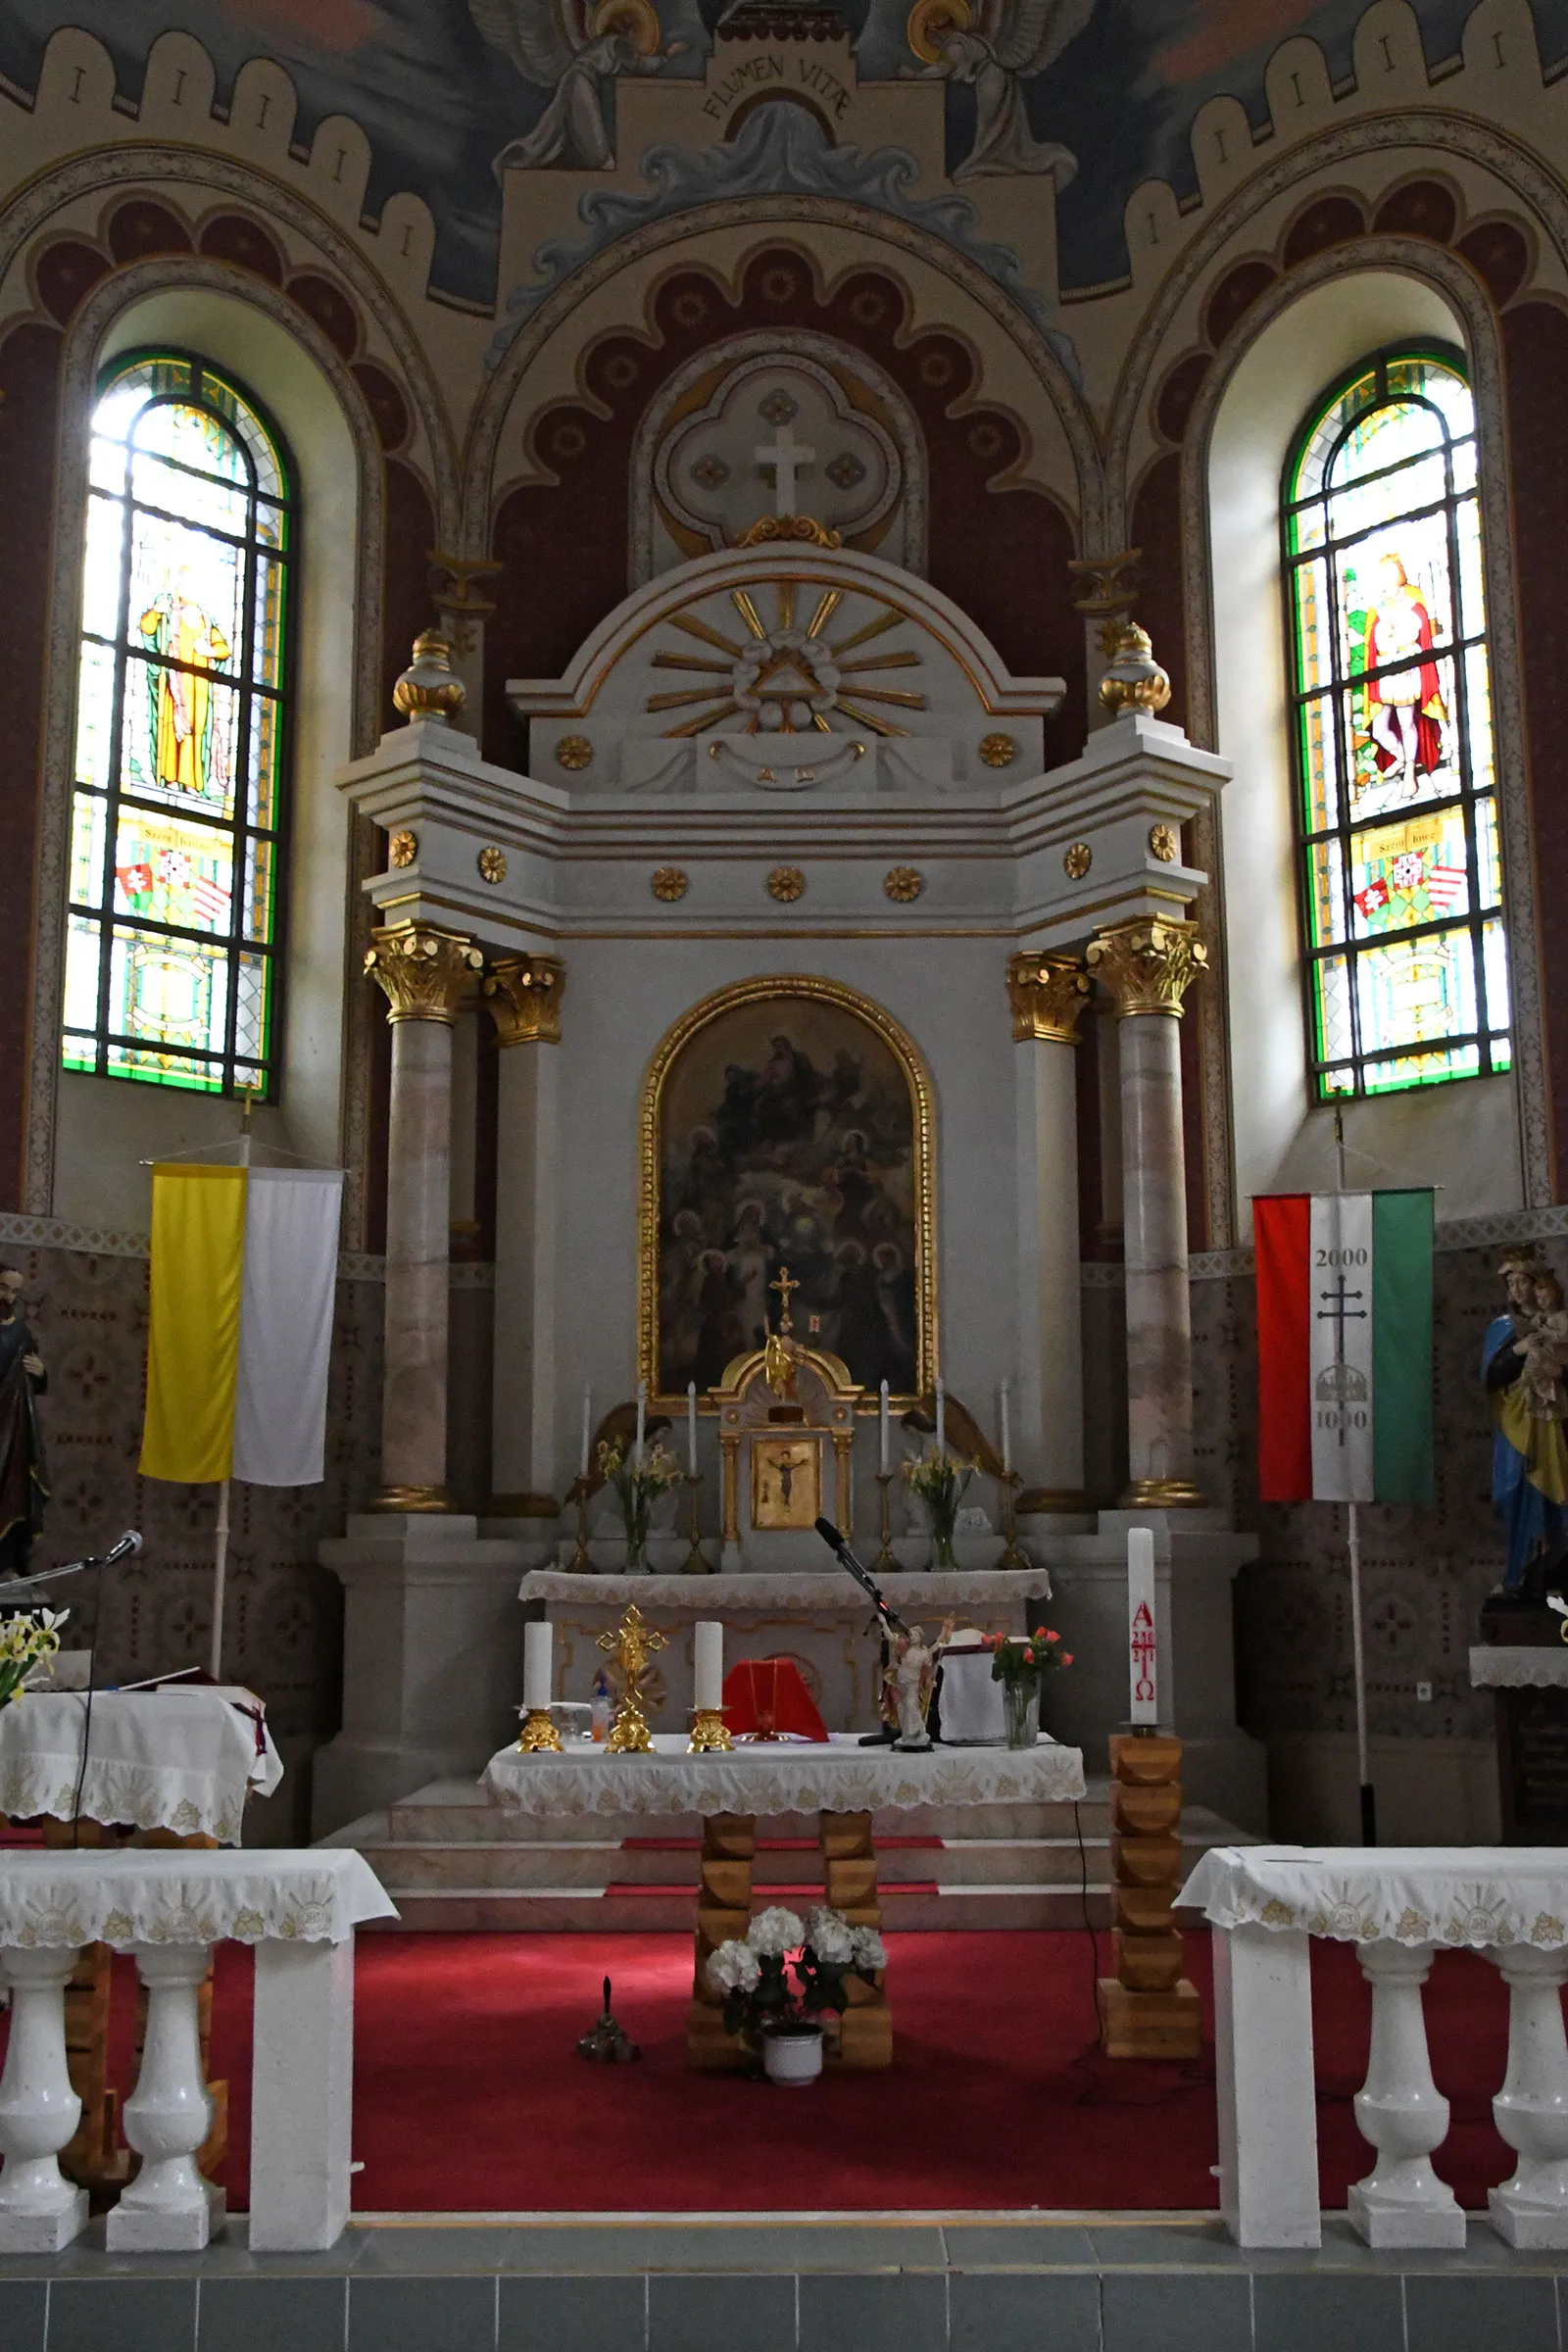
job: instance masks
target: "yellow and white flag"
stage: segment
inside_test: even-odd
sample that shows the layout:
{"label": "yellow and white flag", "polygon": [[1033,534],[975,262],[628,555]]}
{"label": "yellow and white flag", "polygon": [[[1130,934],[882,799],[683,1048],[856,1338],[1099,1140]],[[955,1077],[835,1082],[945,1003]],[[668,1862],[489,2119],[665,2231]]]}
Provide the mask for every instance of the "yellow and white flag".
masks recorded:
{"label": "yellow and white flag", "polygon": [[143,1475],[183,1484],[237,1480],[269,1486],[309,1485],[324,1477],[324,1425],[343,1172],[164,1163],[153,1170],[150,1328],[146,1410],[139,1469]]}

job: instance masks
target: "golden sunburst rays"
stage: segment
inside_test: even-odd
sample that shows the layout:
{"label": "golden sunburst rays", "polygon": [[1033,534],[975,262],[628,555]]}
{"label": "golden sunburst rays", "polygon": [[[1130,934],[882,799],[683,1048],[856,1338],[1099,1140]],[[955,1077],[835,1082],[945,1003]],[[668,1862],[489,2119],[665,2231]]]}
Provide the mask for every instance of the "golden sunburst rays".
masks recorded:
{"label": "golden sunburst rays", "polygon": [[[796,630],[805,608],[796,580],[786,579],[729,591],[729,602],[747,633],[739,642],[691,612],[669,615],[669,625],[726,660],[706,659],[691,653],[662,651],[653,655],[653,668],[688,674],[692,683],[650,695],[645,706],[650,714],[691,712],[662,730],[666,738],[692,738],[742,714],[743,705],[735,700],[734,666],[782,632]],[[882,737],[906,735],[892,712],[923,710],[928,699],[919,692],[872,682],[879,673],[921,666],[920,653],[906,649],[861,653],[906,622],[905,613],[886,606],[834,644],[823,633],[851,591],[822,587],[803,631],[808,644],[821,640],[821,655],[839,669],[844,682],[835,696],[832,714]],[[781,693],[785,734],[800,731],[790,720],[791,708],[806,701],[818,674],[813,662],[779,649],[751,691],[765,695],[775,669],[785,685],[794,672],[803,691]],[[813,709],[809,721],[814,732],[834,734],[830,715]],[[746,715],[743,732],[760,732],[760,715],[754,707]],[[776,616],[770,627],[763,616],[770,605]],[[861,652],[858,660],[844,661],[851,652]]]}

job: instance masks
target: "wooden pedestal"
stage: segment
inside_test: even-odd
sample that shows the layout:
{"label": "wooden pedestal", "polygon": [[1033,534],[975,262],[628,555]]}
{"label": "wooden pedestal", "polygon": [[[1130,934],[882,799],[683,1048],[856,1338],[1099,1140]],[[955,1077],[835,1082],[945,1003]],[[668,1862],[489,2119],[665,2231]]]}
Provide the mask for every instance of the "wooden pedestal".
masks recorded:
{"label": "wooden pedestal", "polygon": [[1114,1735],[1109,1743],[1113,1789],[1112,1840],[1114,1977],[1099,1980],[1103,2050],[1112,2058],[1197,2059],[1201,2048],[1201,2014],[1198,1991],[1183,1976],[1183,1944],[1171,1905],[1182,1877],[1180,1740],[1163,1735]]}
{"label": "wooden pedestal", "polygon": [[[745,1937],[752,1914],[756,1826],[752,1816],[707,1816],[700,1866],[693,1999],[688,2013],[687,2041],[688,2067],[698,2072],[736,2072],[752,2062],[740,2036],[724,2032],[721,1998],[709,1983],[707,1963],[721,1942]],[[881,1927],[870,1813],[822,1813],[818,1816],[825,1901],[844,1912],[852,1926]],[[887,2003],[884,1975],[874,1985],[853,1977],[845,1983],[849,2005],[840,2021],[836,2043],[831,2032],[824,2062],[853,2071],[882,2070],[892,2064],[891,2013]]]}

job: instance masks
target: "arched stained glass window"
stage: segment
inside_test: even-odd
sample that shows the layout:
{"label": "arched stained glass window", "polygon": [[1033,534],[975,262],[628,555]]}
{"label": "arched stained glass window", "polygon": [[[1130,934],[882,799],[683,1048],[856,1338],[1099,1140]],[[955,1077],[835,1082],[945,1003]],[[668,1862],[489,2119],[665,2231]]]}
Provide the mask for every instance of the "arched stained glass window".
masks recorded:
{"label": "arched stained glass window", "polygon": [[1306,963],[1308,1048],[1317,1099],[1383,1093],[1508,1068],[1509,1021],[1473,401],[1457,354],[1416,349],[1369,358],[1315,408],[1285,474],[1283,514]]}
{"label": "arched stained glass window", "polygon": [[121,360],[104,376],[93,413],[82,604],[63,1055],[65,1067],[206,1092],[275,1091],[284,764],[288,731],[287,633],[292,534],[289,470],[281,442],[248,395],[195,357],[159,352]]}

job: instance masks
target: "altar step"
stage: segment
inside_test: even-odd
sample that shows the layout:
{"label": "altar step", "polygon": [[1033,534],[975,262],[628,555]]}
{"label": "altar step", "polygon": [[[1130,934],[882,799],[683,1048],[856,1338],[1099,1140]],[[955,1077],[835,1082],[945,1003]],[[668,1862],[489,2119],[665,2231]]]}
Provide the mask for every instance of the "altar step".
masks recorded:
{"label": "altar step", "polygon": [[[646,1815],[530,1820],[488,1804],[474,1783],[439,1781],[390,1808],[350,1823],[321,1843],[361,1849],[393,1898],[405,1930],[463,1932],[526,1931],[644,1932],[688,1930],[692,1925],[701,1842],[701,1820],[674,1817],[660,1835],[649,1835]],[[1109,1926],[1109,1783],[1101,1778],[1076,1809],[1069,1803],[921,1810],[893,1816],[875,1838],[883,1924],[889,1931],[1058,1929],[1082,1926],[1086,1899],[1092,1924]],[[753,1878],[757,1898],[808,1907],[822,1898],[815,1816],[779,1816],[760,1822]],[[1216,1815],[1194,1806],[1182,1816],[1186,1867],[1213,1845],[1256,1842]]]}

